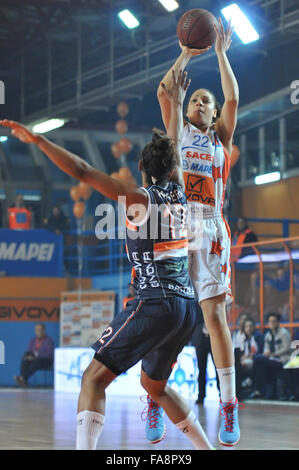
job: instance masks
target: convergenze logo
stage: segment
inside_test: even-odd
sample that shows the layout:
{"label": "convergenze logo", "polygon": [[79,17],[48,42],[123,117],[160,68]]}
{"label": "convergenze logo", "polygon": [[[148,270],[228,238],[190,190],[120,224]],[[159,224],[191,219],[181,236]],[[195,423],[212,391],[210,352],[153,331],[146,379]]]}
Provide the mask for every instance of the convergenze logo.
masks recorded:
{"label": "convergenze logo", "polygon": [[0,341],[0,365],[3,364],[1,365],[5,364],[5,345],[3,341]]}

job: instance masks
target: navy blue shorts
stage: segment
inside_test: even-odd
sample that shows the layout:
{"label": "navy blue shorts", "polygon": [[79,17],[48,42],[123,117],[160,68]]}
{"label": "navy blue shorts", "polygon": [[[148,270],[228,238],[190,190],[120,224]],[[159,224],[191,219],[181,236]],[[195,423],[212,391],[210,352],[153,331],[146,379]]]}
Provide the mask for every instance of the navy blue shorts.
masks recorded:
{"label": "navy blue shorts", "polygon": [[129,302],[124,310],[116,316],[108,327],[92,347],[96,352],[94,358],[98,360],[118,376],[142,360],[142,367],[145,373],[153,380],[167,380],[171,373],[173,365],[182,349],[190,340],[197,323],[202,321],[201,311],[196,301],[177,296],[161,299],[134,300]]}

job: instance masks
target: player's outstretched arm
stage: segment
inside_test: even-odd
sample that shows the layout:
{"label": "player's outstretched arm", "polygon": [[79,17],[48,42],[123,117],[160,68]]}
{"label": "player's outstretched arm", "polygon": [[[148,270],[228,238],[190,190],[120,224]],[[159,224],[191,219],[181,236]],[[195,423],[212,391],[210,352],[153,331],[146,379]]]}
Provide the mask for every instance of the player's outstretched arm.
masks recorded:
{"label": "player's outstretched arm", "polygon": [[117,201],[119,196],[125,196],[127,207],[132,204],[137,203],[147,205],[147,197],[143,191],[139,189],[136,185],[116,180],[104,173],[92,167],[85,161],[76,155],[53,143],[41,135],[32,132],[20,123],[6,119],[0,120],[0,124],[10,128],[13,135],[24,143],[35,143],[48,157],[53,163],[63,171],[73,177],[88,184],[103,195],[113,200]]}
{"label": "player's outstretched arm", "polygon": [[199,55],[209,50],[211,46],[204,49],[190,49],[179,42],[180,47],[182,51],[174,64],[165,75],[160,83],[157,91],[157,95],[159,103],[161,110],[162,118],[165,128],[168,129],[170,117],[171,109],[170,101],[165,94],[162,86],[162,82],[168,89],[171,85],[172,81],[172,70],[174,70],[177,78],[180,69],[183,71],[192,57]]}
{"label": "player's outstretched arm", "polygon": [[237,122],[237,112],[239,101],[239,89],[238,84],[226,54],[231,44],[231,37],[233,32],[233,28],[230,21],[225,32],[223,26],[221,19],[219,17],[218,24],[214,26],[217,36],[215,46],[215,51],[217,55],[220,71],[222,88],[225,100],[222,108],[220,117],[217,121],[216,126],[216,130],[223,144],[231,154],[233,136]]}
{"label": "player's outstretched arm", "polygon": [[175,168],[172,175],[172,180],[178,182],[184,189],[184,183],[182,166],[181,155],[181,142],[183,130],[183,104],[186,93],[191,81],[192,80],[187,78],[187,72],[179,70],[177,79],[174,68],[172,71],[172,81],[170,82],[168,87],[162,82],[161,86],[165,95],[169,101],[170,105],[170,117],[167,130],[167,136],[172,139],[174,147],[175,147],[177,160]]}

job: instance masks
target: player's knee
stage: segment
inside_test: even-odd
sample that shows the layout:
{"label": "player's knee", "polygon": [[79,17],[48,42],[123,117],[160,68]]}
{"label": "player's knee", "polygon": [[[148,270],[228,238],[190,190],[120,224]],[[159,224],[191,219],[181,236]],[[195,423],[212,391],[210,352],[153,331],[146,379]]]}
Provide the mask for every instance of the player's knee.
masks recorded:
{"label": "player's knee", "polygon": [[165,388],[158,389],[153,387],[149,387],[148,392],[148,394],[154,402],[159,402],[161,398],[164,394],[165,392]]}
{"label": "player's knee", "polygon": [[210,313],[205,320],[206,326],[210,334],[211,334],[212,331],[223,329],[227,324],[225,312],[221,310],[217,310]]}
{"label": "player's knee", "polygon": [[82,376],[81,383],[81,389],[85,389],[87,390],[89,389],[92,382],[93,381],[90,372],[87,367]]}
{"label": "player's knee", "polygon": [[163,395],[165,390],[165,386],[158,384],[160,385],[155,384],[148,378],[142,374],[141,377],[140,382],[142,386],[146,391],[151,398],[151,399],[155,401],[159,401],[159,398]]}
{"label": "player's knee", "polygon": [[87,367],[82,376],[81,385],[81,389],[87,390],[85,391],[91,390],[95,387],[100,387],[101,385],[101,376],[98,375],[100,374],[96,374],[92,367],[92,365],[91,365]]}
{"label": "player's knee", "polygon": [[141,374],[140,381],[141,386],[149,393],[148,390],[150,387],[150,386],[149,382],[147,378],[144,374]]}

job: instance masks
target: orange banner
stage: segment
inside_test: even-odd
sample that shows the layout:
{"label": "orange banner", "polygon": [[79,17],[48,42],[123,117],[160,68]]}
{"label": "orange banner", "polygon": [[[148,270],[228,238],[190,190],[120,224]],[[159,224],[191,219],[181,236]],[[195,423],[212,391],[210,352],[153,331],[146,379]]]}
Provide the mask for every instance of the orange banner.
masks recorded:
{"label": "orange banner", "polygon": [[2,298],[0,300],[0,321],[25,322],[59,322],[59,311],[60,305],[59,298],[55,299],[47,299],[25,298],[22,299]]}

